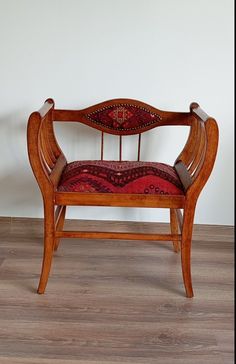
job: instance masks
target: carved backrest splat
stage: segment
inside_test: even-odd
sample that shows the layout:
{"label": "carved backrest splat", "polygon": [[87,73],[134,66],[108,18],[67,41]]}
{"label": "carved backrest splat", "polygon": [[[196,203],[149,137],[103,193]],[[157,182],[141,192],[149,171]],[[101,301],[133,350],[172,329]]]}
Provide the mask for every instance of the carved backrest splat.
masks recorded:
{"label": "carved backrest splat", "polygon": [[168,125],[190,125],[189,113],[183,113],[163,111],[155,108],[141,101],[130,99],[113,99],[79,110],[64,110],[56,109],[53,111],[54,121],[67,121],[80,122],[101,131],[101,161],[104,157],[104,143],[105,133],[111,134],[119,136],[119,160],[122,160],[122,137],[128,135],[138,135],[137,160],[140,160],[141,146],[141,134],[144,132],[159,126]]}
{"label": "carved backrest splat", "polygon": [[132,131],[137,133],[141,132],[145,129],[150,127],[159,122],[162,118],[158,113],[150,110],[150,109],[140,106],[129,103],[122,103],[115,105],[110,105],[99,108],[84,115],[93,123],[102,128],[110,129],[112,131],[118,131],[125,135],[127,132]]}

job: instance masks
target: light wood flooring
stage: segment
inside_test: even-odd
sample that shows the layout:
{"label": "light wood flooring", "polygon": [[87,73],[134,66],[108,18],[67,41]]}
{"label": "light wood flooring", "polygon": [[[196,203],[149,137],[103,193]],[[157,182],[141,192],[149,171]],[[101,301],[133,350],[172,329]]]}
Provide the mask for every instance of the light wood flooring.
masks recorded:
{"label": "light wood flooring", "polygon": [[[185,297],[180,264],[180,255],[173,252],[171,243],[162,242],[122,241],[107,241],[64,239],[55,255],[51,274],[45,295],[37,295],[36,290],[41,269],[42,247],[42,221],[38,219],[10,218],[0,218],[0,364],[134,364],[230,364],[234,362],[233,357],[233,227],[199,225],[195,227],[192,254],[192,271],[195,296],[192,300]],[[166,230],[166,224],[143,223],[95,222],[79,222],[69,221],[67,226],[79,225],[83,228],[116,230],[124,228],[128,231],[159,231]]]}

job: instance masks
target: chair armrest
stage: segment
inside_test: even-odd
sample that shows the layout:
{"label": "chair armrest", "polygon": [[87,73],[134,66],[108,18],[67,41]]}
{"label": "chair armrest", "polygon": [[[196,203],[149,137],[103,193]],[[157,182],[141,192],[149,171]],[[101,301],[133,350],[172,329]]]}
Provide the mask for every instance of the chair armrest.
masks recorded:
{"label": "chair armrest", "polygon": [[218,145],[218,126],[216,120],[208,116],[200,107],[197,103],[192,103],[190,106],[190,111],[193,117],[188,140],[183,150],[175,162],[175,168],[184,187],[187,195],[191,195],[191,198],[197,198],[208,179],[214,166]]}
{"label": "chair armrest", "polygon": [[197,116],[201,121],[205,122],[210,118],[208,114],[200,107],[198,103],[194,102],[190,104],[190,109],[191,113],[195,114],[195,116]]}
{"label": "chair armrest", "polygon": [[53,129],[53,113],[54,103],[52,99],[48,99],[40,109],[40,110],[31,114],[28,121],[27,134],[28,153],[31,166],[40,188],[43,195],[45,197],[52,193],[56,188],[60,179],[61,174],[67,162],[65,157],[56,141]]}

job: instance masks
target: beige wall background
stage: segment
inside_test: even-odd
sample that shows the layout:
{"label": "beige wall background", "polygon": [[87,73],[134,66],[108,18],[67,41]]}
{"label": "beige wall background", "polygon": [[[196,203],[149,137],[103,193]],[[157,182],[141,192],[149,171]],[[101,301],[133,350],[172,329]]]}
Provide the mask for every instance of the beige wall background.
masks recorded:
{"label": "beige wall background", "polygon": [[[219,152],[214,171],[199,200],[195,221],[199,223],[218,224],[233,224],[234,179],[233,148],[234,121],[233,108],[233,0],[85,0],[0,0],[0,156],[0,216],[15,216],[42,217],[41,196],[28,163],[26,143],[26,127],[29,114],[40,107],[46,98],[53,97],[58,108],[82,108],[104,100],[119,97],[126,97],[138,99],[164,110],[187,111],[190,103],[195,100],[209,114],[218,120],[220,131]],[[56,127],[58,138],[69,160],[98,157],[99,142],[97,134],[84,126],[67,124]],[[167,129],[145,134],[141,158],[172,163],[183,144],[187,131],[179,128]],[[72,218],[102,218],[123,220],[167,221],[167,212],[150,209],[138,209],[88,208],[83,207],[70,209],[68,216]],[[106,146],[107,159],[117,158],[116,140],[109,137]],[[126,139],[124,147],[125,157],[132,158],[131,139]]]}

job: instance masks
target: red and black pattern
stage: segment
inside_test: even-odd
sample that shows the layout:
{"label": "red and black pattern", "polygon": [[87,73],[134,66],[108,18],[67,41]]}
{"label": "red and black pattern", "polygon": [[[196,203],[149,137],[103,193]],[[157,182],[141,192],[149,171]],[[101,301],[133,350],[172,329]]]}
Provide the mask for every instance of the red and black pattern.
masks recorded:
{"label": "red and black pattern", "polygon": [[144,128],[156,123],[161,120],[161,116],[143,107],[134,105],[124,104],[117,105],[113,105],[102,108],[90,113],[86,115],[88,119],[92,121],[96,124],[109,129],[114,130],[120,130],[124,131],[137,130]]}
{"label": "red and black pattern", "polygon": [[105,161],[77,161],[68,164],[63,173],[59,184],[58,191],[65,192],[83,192],[106,193],[122,193],[145,194],[156,194],[179,195],[183,194],[183,187],[174,168],[166,164],[153,162]]}

